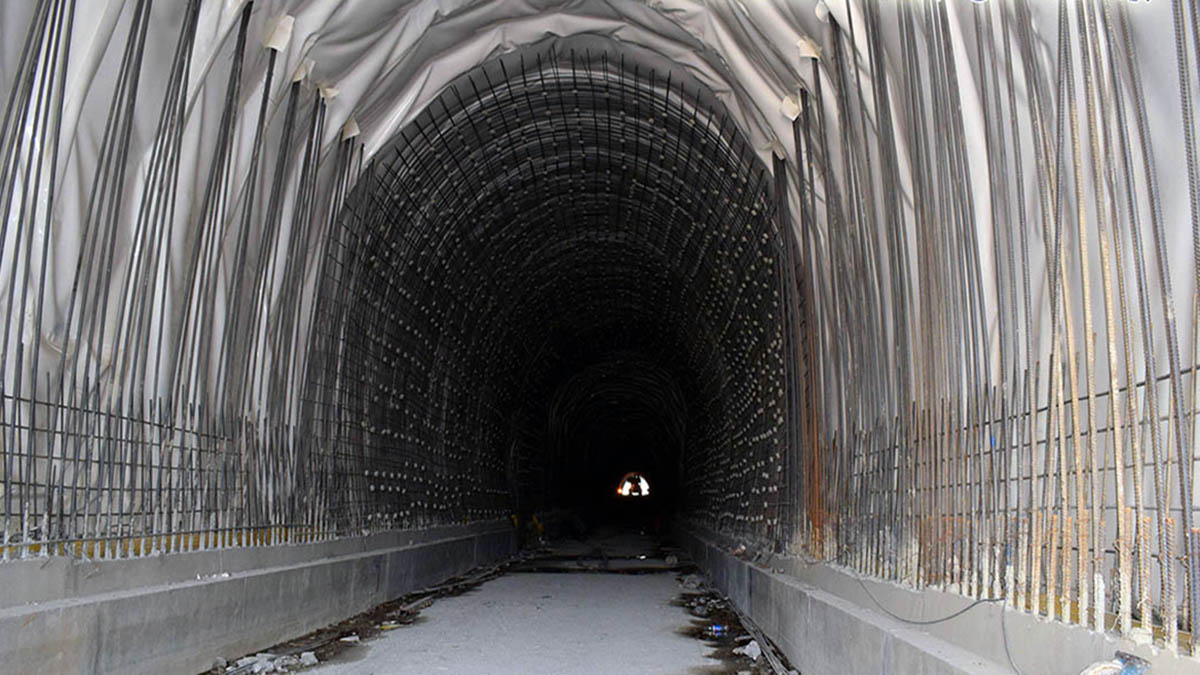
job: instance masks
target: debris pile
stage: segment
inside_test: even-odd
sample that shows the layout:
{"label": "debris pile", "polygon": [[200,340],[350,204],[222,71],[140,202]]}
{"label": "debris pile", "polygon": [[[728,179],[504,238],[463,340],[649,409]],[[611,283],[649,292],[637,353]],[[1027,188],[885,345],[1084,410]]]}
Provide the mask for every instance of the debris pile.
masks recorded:
{"label": "debris pile", "polygon": [[713,614],[715,610],[721,607],[723,603],[719,598],[703,595],[694,595],[685,601],[685,605],[691,615],[701,618],[706,618]]}
{"label": "debris pile", "polygon": [[751,638],[748,643],[742,646],[733,649],[733,653],[745,656],[753,661],[757,661],[762,654],[762,650],[757,641]]}
{"label": "debris pile", "polygon": [[[313,651],[305,651],[298,655],[290,654],[275,654],[267,652],[262,652],[238,659],[234,664],[225,666],[223,671],[228,675],[250,675],[293,672],[300,669],[316,665],[319,661]],[[219,667],[224,662],[218,662]]]}
{"label": "debris pile", "polygon": [[512,562],[479,568],[441,583],[378,605],[367,611],[321,629],[271,647],[271,651],[243,657],[229,666],[224,659],[218,659],[210,673],[214,675],[253,675],[259,673],[283,673],[314,665],[323,660],[327,661],[345,649],[353,649],[383,631],[394,630],[418,620],[420,611],[429,605],[437,598],[461,593],[503,573]]}
{"label": "debris pile", "polygon": [[709,657],[723,661],[729,672],[751,675],[790,675],[795,672],[786,663],[785,659],[748,618],[739,612],[729,601],[706,584],[704,577],[697,574],[687,574],[676,577],[683,590],[674,604],[683,608],[694,617],[690,627],[681,631],[685,635],[705,641],[713,650]]}

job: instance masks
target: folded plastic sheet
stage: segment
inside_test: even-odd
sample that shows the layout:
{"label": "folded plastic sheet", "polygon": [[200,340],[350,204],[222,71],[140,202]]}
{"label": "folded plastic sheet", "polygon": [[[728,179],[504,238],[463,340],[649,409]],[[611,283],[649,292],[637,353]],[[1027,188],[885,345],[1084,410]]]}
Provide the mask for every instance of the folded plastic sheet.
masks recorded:
{"label": "folded plastic sheet", "polygon": [[[863,14],[858,3],[775,0],[694,2],[686,0],[627,1],[437,0],[378,2],[262,1],[254,6],[243,74],[240,118],[254,117],[270,43],[279,50],[279,73],[272,82],[271,120],[281,115],[287,85],[298,76],[330,97],[323,149],[327,154],[346,128],[361,132],[365,163],[455,76],[498,54],[551,35],[598,33],[648,48],[685,67],[716,92],[766,162],[774,151],[794,162],[788,101],[811,82],[811,61],[831,15],[842,25]],[[70,279],[79,258],[79,231],[99,158],[97,153],[134,2],[78,2],[67,76],[53,222],[53,248],[48,277],[52,314],[66,313]],[[1164,220],[1176,245],[1168,247],[1176,297],[1189,298],[1194,284],[1190,261],[1187,194],[1173,52],[1169,40],[1157,39],[1170,29],[1170,3],[1137,3],[1131,10],[1135,40],[1139,49]],[[195,223],[220,115],[231,42],[244,2],[204,2],[201,9],[191,73],[182,166],[178,180],[183,198],[176,214],[180,222]],[[149,162],[163,85],[185,6],[183,2],[160,2],[153,7],[135,120],[128,153]],[[965,139],[970,149],[972,189],[980,198],[990,194],[979,99],[969,66],[975,54],[972,2],[946,2],[955,50]],[[9,2],[0,7],[0,85],[9,90],[36,2]],[[1031,3],[1047,69],[1053,68],[1055,7],[1052,3]],[[974,202],[983,278],[991,279],[991,215],[986,197]],[[242,124],[233,150],[232,180],[245,182],[254,125]],[[136,178],[128,179],[121,222],[133,225],[143,187]],[[50,351],[62,350],[55,321],[44,321],[39,330]],[[174,250],[180,257],[191,240],[187,228],[177,228]],[[127,235],[114,248],[114,263],[129,255]],[[277,152],[299,153],[301,148],[280,145],[268,148],[265,163]],[[94,359],[109,360],[113,344],[97,345]],[[1183,345],[1195,340],[1186,324],[1179,337]],[[291,21],[290,34],[278,33],[279,21]],[[884,38],[886,51],[899,48],[890,34]],[[908,151],[906,138],[895,139],[902,154]],[[912,184],[901,158],[902,183]],[[8,284],[6,271],[0,261],[0,283]],[[825,113],[837,116],[829,95]]]}

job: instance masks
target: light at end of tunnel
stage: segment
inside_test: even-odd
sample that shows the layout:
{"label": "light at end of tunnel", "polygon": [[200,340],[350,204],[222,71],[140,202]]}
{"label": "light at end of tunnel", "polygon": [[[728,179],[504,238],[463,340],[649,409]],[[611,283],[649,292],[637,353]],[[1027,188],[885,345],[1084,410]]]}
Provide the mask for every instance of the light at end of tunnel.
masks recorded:
{"label": "light at end of tunnel", "polygon": [[648,480],[643,476],[635,472],[630,472],[623,477],[619,483],[617,489],[618,496],[627,497],[647,497],[650,493],[650,486]]}

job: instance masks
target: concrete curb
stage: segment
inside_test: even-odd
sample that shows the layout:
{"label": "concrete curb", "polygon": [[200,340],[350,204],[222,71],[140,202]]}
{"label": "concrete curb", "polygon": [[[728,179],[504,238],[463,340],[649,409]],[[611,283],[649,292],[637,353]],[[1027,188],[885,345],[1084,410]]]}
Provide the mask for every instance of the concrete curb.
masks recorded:
{"label": "concrete curb", "polygon": [[96,562],[56,559],[16,561],[0,565],[0,588],[5,589],[0,618],[0,670],[7,672],[199,672],[210,668],[215,658],[242,655],[344,619],[380,603],[482,565],[513,555],[517,547],[515,534],[508,524],[489,523],[422,531],[400,532],[317,544],[203,551],[126,560]]}
{"label": "concrete curb", "polygon": [[880,581],[858,577],[849,571],[830,565],[777,556],[768,559],[767,568],[728,553],[736,543],[719,534],[691,526],[677,530],[676,538],[715,585],[777,644],[795,668],[806,675],[833,673],[1013,673],[1004,651],[1000,619],[1002,610],[1011,653],[1022,673],[1078,673],[1089,664],[1112,658],[1117,649],[1136,654],[1152,662],[1154,673],[1169,675],[1200,672],[1200,661],[1080,627],[1054,622],[987,602],[950,621],[926,626],[906,624],[883,613],[874,601],[919,621],[949,615],[970,605],[972,600],[956,593],[933,590],[920,591]]}

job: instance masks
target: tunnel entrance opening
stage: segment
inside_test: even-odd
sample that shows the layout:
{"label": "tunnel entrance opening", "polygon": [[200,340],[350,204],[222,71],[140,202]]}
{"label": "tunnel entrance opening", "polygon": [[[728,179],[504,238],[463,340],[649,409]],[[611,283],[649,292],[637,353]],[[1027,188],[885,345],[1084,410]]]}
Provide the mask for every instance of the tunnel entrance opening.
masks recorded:
{"label": "tunnel entrance opening", "polygon": [[[605,38],[553,39],[495,59],[461,76],[379,153],[347,197],[322,285],[315,339],[321,347],[309,379],[313,437],[340,462],[344,490],[332,491],[331,511],[343,519],[365,516],[371,527],[394,528],[454,522],[563,510],[591,525],[612,520],[656,524],[680,516],[765,539],[777,536],[784,437],[793,413],[785,396],[792,340],[780,299],[795,287],[775,218],[770,178],[718,99],[681,66]],[[634,466],[655,486],[632,513],[616,503],[613,484]],[[392,480],[408,483],[405,491],[371,488]]]}

